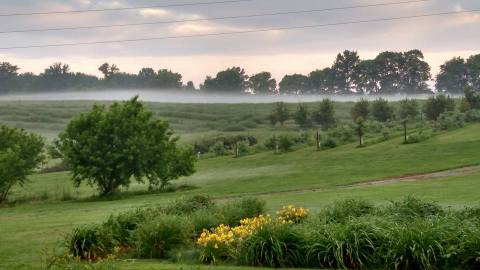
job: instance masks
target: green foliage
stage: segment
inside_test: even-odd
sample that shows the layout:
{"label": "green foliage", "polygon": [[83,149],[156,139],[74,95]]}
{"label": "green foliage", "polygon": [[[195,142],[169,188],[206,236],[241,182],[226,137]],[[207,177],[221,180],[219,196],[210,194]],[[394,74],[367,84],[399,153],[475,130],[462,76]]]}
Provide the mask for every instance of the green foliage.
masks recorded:
{"label": "green foliage", "polygon": [[416,100],[412,99],[405,99],[399,102],[398,114],[398,117],[403,120],[410,119],[414,119],[418,116],[419,112],[418,102]]}
{"label": "green foliage", "polygon": [[139,183],[146,177],[151,187],[159,186],[163,188],[173,179],[193,173],[194,156],[190,150],[177,147],[177,140],[169,129],[168,123],[154,118],[152,113],[145,108],[136,97],[124,103],[115,103],[106,110],[104,106],[94,106],[90,112],[81,114],[69,122],[67,129],[59,135],[59,148],[66,162],[72,171],[74,184],[78,186],[85,181],[91,185],[97,185],[102,195],[108,195],[114,193],[121,187],[128,187],[133,176]]}
{"label": "green foliage", "polygon": [[225,204],[221,206],[217,209],[218,213],[222,213],[224,220],[224,224],[233,226],[238,224],[241,219],[248,218],[252,218],[265,213],[266,202],[257,198],[244,198],[242,199],[233,201]]}
{"label": "green foliage", "polygon": [[320,125],[323,130],[327,130],[335,126],[336,124],[334,105],[334,104],[331,100],[327,99],[323,99],[320,103],[317,109],[313,113],[313,117],[314,121]]}
{"label": "green foliage", "polygon": [[439,96],[430,97],[425,103],[423,109],[425,115],[428,120],[437,120],[440,115],[446,112],[449,112],[454,111],[455,107],[455,103],[453,99],[448,96],[442,95],[437,95]]}
{"label": "green foliage", "polygon": [[356,123],[356,129],[355,129],[359,139],[359,146],[363,146],[364,143],[363,138],[364,134],[365,136],[365,122],[363,118],[363,117],[359,116],[361,117],[357,117],[355,121]]}
{"label": "green foliage", "polygon": [[381,98],[376,100],[372,103],[372,112],[371,110],[372,115],[377,121],[381,122],[385,122],[389,120],[394,118],[394,111],[393,107],[389,104],[387,100]]}
{"label": "green foliage", "polygon": [[277,122],[281,124],[282,125],[289,119],[290,115],[290,113],[285,103],[281,102],[276,102],[275,105],[274,109],[270,115],[269,118],[272,125],[275,125]]}
{"label": "green foliage", "polygon": [[476,109],[478,110],[470,110],[465,113],[465,121],[470,122],[480,122],[480,110]]}
{"label": "green foliage", "polygon": [[294,144],[294,143],[289,136],[285,135],[281,135],[280,137],[279,135],[278,144],[279,150],[282,152],[289,152],[293,146]]}
{"label": "green foliage", "polygon": [[367,119],[367,118],[370,114],[370,105],[369,101],[365,99],[362,99],[357,102],[354,105],[351,110],[351,115],[353,120],[355,121],[360,117],[364,118],[362,119]]}
{"label": "green foliage", "polygon": [[401,219],[422,217],[421,218],[443,214],[444,212],[441,206],[435,203],[427,202],[421,200],[415,197],[411,196],[407,196],[401,201],[395,201],[391,202],[391,205],[386,208],[385,211],[388,215],[392,215],[397,217]]}
{"label": "green foliage", "polygon": [[465,90],[465,101],[467,102],[469,111],[470,110],[475,110],[480,109],[480,95],[479,91],[472,90],[474,89],[470,87],[467,87]]}
{"label": "green foliage", "polygon": [[238,254],[238,261],[242,264],[253,266],[273,267],[277,268],[282,267],[297,267],[302,265],[302,249],[304,245],[304,240],[302,236],[293,226],[285,225],[266,225],[252,235],[247,237],[241,244]]}
{"label": "green foliage", "polygon": [[112,253],[113,249],[112,240],[111,236],[102,227],[98,226],[82,226],[84,227],[75,228],[71,234],[67,235],[66,240],[67,245],[70,254],[83,260],[92,260],[94,261],[98,259],[103,258]]}
{"label": "green foliage", "polygon": [[166,206],[162,207],[162,212],[169,214],[190,214],[197,211],[202,210],[208,209],[214,206],[214,202],[210,197],[201,195],[196,195],[191,197],[184,197],[177,199]]}
{"label": "green foliage", "polygon": [[224,143],[222,141],[218,141],[212,146],[211,146],[209,151],[213,153],[214,153],[219,156],[226,155],[227,153],[227,148],[226,150]]}
{"label": "green foliage", "polygon": [[337,143],[335,139],[331,138],[329,138],[325,139],[325,140],[321,142],[321,148],[324,149],[330,149],[335,148],[337,147]]}
{"label": "green foliage", "polygon": [[188,218],[184,217],[169,215],[163,215],[142,224],[139,227],[134,234],[137,252],[140,257],[147,258],[166,258],[170,251],[181,246],[188,244],[193,235],[194,230],[194,226]]}
{"label": "green foliage", "polygon": [[245,74],[245,70],[239,67],[233,67],[226,70],[218,72],[215,78],[207,77],[201,87],[202,90],[209,92],[216,92],[239,93],[243,93],[248,88],[249,84],[247,80],[248,76]]}
{"label": "green foliage", "polygon": [[269,94],[273,94],[276,92],[277,84],[276,80],[272,78],[272,76],[270,72],[261,72],[250,77],[249,80],[249,84],[255,94],[262,94],[264,95]]}
{"label": "green foliage", "polygon": [[308,128],[312,126],[312,121],[310,116],[310,112],[308,110],[307,106],[303,104],[298,104],[297,110],[294,114],[293,116],[295,123],[299,125],[302,128]]}
{"label": "green foliage", "polygon": [[308,77],[304,75],[300,74],[294,74],[292,75],[285,75],[282,79],[279,84],[279,92],[283,94],[290,94],[297,95],[305,93],[309,90],[310,90],[310,82]]}
{"label": "green foliage", "polygon": [[352,218],[355,218],[375,213],[374,212],[374,207],[371,203],[364,200],[354,199],[346,199],[348,200],[338,201],[334,203],[334,204],[323,209],[319,214],[320,221],[321,219],[328,223],[342,223],[347,221]]}
{"label": "green foliage", "polygon": [[435,128],[439,130],[453,130],[461,128],[465,125],[465,116],[463,113],[453,112],[448,112],[440,115],[435,123]]}
{"label": "green foliage", "polygon": [[43,138],[35,134],[29,133],[21,129],[11,128],[2,125],[0,128],[0,203],[6,201],[11,188],[17,185],[23,186],[27,180],[27,176],[33,172],[45,159],[45,155],[43,154],[44,142]]}

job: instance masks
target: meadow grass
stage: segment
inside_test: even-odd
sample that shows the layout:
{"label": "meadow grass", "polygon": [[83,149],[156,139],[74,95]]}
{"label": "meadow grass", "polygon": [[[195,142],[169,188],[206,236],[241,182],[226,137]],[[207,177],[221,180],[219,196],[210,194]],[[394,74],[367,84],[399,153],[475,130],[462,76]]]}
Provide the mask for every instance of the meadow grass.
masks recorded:
{"label": "meadow grass", "polygon": [[[355,144],[344,145],[337,148],[318,152],[312,147],[302,147],[292,152],[279,155],[267,152],[236,158],[229,156],[200,160],[197,165],[197,174],[176,181],[176,185],[189,185],[197,188],[173,193],[141,193],[147,186],[134,183],[123,197],[110,200],[101,200],[94,197],[98,192],[89,186],[73,187],[68,172],[31,175],[29,183],[23,188],[15,187],[12,198],[17,204],[0,208],[0,269],[30,269],[39,267],[43,252],[54,248],[63,249],[60,245],[64,235],[76,227],[91,223],[100,223],[106,220],[110,214],[123,212],[141,207],[150,207],[164,204],[181,196],[204,194],[220,200],[245,196],[255,196],[266,200],[268,210],[272,211],[290,203],[305,206],[316,212],[333,201],[350,198],[362,198],[380,204],[412,194],[424,199],[437,201],[444,205],[453,207],[476,206],[480,203],[478,196],[480,172],[475,171],[465,174],[424,181],[395,183],[384,185],[360,186],[345,186],[359,182],[480,164],[480,124],[474,124],[458,130],[443,133],[417,144],[403,145],[400,137],[358,149]],[[272,105],[255,104],[179,105],[151,103],[150,107],[159,115],[172,121],[172,125],[185,140],[193,140],[203,136],[226,133],[207,124],[221,121],[235,121],[252,111],[257,115],[267,115]],[[0,122],[24,128],[53,138],[75,113],[88,110],[93,102],[0,102]],[[118,262],[122,269],[207,269],[211,267],[183,266],[161,263],[157,261],[141,261],[137,262]],[[276,131],[265,122],[249,132],[266,136]],[[340,117],[348,118],[348,104],[340,104]],[[296,132],[293,124],[289,123],[281,130]]]}

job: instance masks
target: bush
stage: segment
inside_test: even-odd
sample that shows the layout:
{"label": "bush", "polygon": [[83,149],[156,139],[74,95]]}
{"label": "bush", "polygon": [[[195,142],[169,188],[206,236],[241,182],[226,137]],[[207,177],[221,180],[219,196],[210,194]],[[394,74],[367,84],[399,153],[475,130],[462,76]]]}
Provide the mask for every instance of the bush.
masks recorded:
{"label": "bush", "polygon": [[167,214],[178,214],[176,215],[185,214],[190,214],[197,211],[210,208],[214,206],[214,202],[209,196],[196,195],[191,197],[181,198],[176,200],[164,207],[162,207],[163,212]]}
{"label": "bush", "polygon": [[188,244],[192,238],[194,231],[194,226],[188,218],[174,215],[163,215],[140,225],[140,227],[136,230],[134,235],[137,252],[140,257],[149,258],[166,258],[169,252],[175,248]]}
{"label": "bush", "polygon": [[223,142],[221,141],[217,141],[214,145],[210,147],[209,151],[214,153],[219,156],[226,155],[227,153],[227,149],[226,151],[225,146]]}
{"label": "bush", "polygon": [[389,101],[380,98],[380,99],[375,100],[372,104],[372,114],[375,119],[380,122],[385,122],[391,119],[393,119],[394,115],[394,110],[392,106],[387,102]]}
{"label": "bush", "polygon": [[328,133],[328,137],[334,138],[338,141],[342,143],[349,143],[355,141],[356,137],[355,139],[356,134],[354,128],[350,125],[342,125],[330,130]]}
{"label": "bush", "polygon": [[396,216],[401,219],[410,218],[416,218],[420,217],[423,218],[431,216],[443,214],[444,212],[441,206],[435,203],[429,202],[425,202],[415,197],[411,196],[407,196],[401,201],[395,202],[391,202],[391,205],[385,209],[385,213],[387,214]]}
{"label": "bush", "polygon": [[321,142],[321,149],[330,149],[335,148],[337,147],[337,143],[334,139],[330,138],[329,138],[325,139],[325,140]]}
{"label": "bush", "polygon": [[96,260],[105,257],[113,251],[113,242],[111,237],[108,232],[99,226],[87,226],[75,228],[71,234],[67,235],[66,240],[66,244],[70,254],[74,255],[73,256],[83,260]]}
{"label": "bush", "polygon": [[240,220],[246,218],[252,218],[260,215],[265,213],[265,205],[266,205],[265,201],[255,198],[245,198],[243,199],[227,203],[219,207],[218,212],[222,214],[224,219],[224,224],[232,226],[238,225]]}
{"label": "bush", "polygon": [[289,136],[285,135],[281,135],[280,137],[279,135],[278,144],[279,150],[283,152],[287,152],[290,151],[294,144],[294,143]]}
{"label": "bush", "polygon": [[227,223],[224,221],[226,221],[225,217],[214,208],[215,209],[208,209],[199,210],[195,212],[190,215],[190,219],[192,222],[194,227],[195,233],[195,234],[199,234],[202,230],[206,229],[210,229],[219,226],[220,224]]}
{"label": "bush", "polygon": [[323,226],[310,237],[307,245],[305,257],[308,266],[318,268],[342,268],[346,269],[355,268],[364,268],[375,263],[376,257],[375,258],[376,245],[382,240],[382,231],[373,224],[364,221],[352,220],[344,224],[331,224]]}
{"label": "bush", "polygon": [[453,99],[444,95],[439,95],[435,97],[431,97],[425,102],[423,110],[427,119],[430,120],[437,120],[440,115],[446,112],[449,112],[454,111],[455,107],[455,103]]}
{"label": "bush", "polygon": [[303,248],[305,244],[305,241],[303,237],[293,226],[287,225],[277,225],[271,224],[263,227],[250,236],[249,236],[242,242],[238,252],[238,261],[242,264],[252,266],[275,267],[297,267],[303,265]]}
{"label": "bush", "polygon": [[374,213],[375,209],[373,205],[367,201],[355,199],[349,199],[335,202],[331,206],[327,207],[321,211],[319,215],[320,219],[328,223],[341,223],[349,220],[354,217],[359,217],[367,215]]}
{"label": "bush", "polygon": [[449,112],[448,113],[444,113],[439,116],[435,124],[435,128],[441,130],[452,130],[464,127],[465,115],[461,113]]}
{"label": "bush", "polygon": [[478,110],[470,110],[465,113],[465,121],[470,122],[480,122],[480,110],[476,109]]}

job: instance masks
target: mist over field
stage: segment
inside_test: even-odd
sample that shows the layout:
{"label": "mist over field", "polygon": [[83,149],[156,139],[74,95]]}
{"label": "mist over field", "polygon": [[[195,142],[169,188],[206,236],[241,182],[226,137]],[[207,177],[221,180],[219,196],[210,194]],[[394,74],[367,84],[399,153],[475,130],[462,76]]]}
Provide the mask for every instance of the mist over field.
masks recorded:
{"label": "mist over field", "polygon": [[229,104],[242,103],[260,103],[285,102],[289,103],[304,102],[313,102],[320,101],[326,98],[340,102],[357,101],[361,99],[373,100],[381,98],[391,101],[398,101],[406,98],[421,99],[426,99],[432,95],[427,94],[409,95],[400,94],[390,95],[281,95],[261,95],[239,94],[208,93],[182,92],[178,90],[164,91],[140,89],[142,90],[96,90],[74,91],[63,91],[15,94],[0,95],[0,101],[27,101],[44,100],[48,101],[67,100],[73,101],[86,100],[96,100],[100,101],[113,100],[117,101],[130,99],[132,97],[138,95],[140,99],[146,102],[179,103],[198,103],[202,104],[213,103],[225,103]]}

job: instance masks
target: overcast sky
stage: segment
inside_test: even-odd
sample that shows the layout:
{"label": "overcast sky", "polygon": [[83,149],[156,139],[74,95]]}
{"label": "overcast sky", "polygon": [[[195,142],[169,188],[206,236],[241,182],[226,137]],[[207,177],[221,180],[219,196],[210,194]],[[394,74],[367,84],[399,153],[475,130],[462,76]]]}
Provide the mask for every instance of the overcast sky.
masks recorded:
{"label": "overcast sky", "polygon": [[[387,50],[402,51],[416,48],[422,49],[435,74],[443,61],[456,56],[466,56],[480,52],[480,12],[449,16],[424,18],[387,22],[371,23],[289,31],[278,31],[225,36],[161,40],[130,43],[0,51],[0,61],[8,61],[20,66],[22,72],[40,72],[51,63],[61,61],[69,64],[72,70],[98,75],[97,67],[104,62],[116,63],[122,71],[136,73],[141,67],[166,68],[181,73],[185,81],[192,80],[197,84],[203,81],[206,75],[215,75],[217,71],[234,65],[244,67],[251,74],[262,71],[271,71],[278,80],[285,74],[298,73],[308,73],[315,69],[330,66],[336,54],[344,49],[357,50],[363,59],[372,58],[379,52]],[[249,30],[261,28],[284,27],[352,21],[440,12],[480,9],[480,0],[432,0],[427,2],[358,9],[255,18],[197,22],[101,29],[28,33],[0,34],[0,47],[140,38],[186,35]],[[169,20],[190,19],[327,8],[378,3],[397,2],[401,0],[338,0],[334,1],[318,0],[256,0],[251,2],[169,8],[35,16],[0,17],[0,31],[35,28],[45,28],[147,22]],[[211,0],[136,0],[73,0],[69,1],[49,0],[0,0],[0,14],[9,13],[127,7],[215,1]]]}

